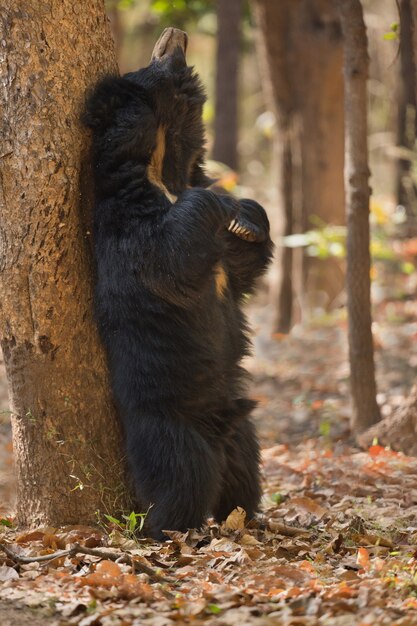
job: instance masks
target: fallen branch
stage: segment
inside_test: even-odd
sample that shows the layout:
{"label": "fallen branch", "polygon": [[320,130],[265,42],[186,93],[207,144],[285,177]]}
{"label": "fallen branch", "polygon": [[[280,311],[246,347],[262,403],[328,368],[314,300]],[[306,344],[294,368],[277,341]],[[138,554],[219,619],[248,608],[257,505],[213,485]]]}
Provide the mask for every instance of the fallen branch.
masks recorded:
{"label": "fallen branch", "polygon": [[37,562],[45,562],[50,561],[55,559],[72,555],[72,549],[58,551],[51,554],[34,557],[27,557],[16,553],[5,545],[0,543],[0,549],[4,551],[7,556],[15,562],[25,564]]}
{"label": "fallen branch", "polygon": [[[12,560],[16,563],[28,564],[38,562],[49,562],[56,559],[64,557],[73,557],[79,554],[83,554],[97,557],[103,559],[131,565],[133,572],[139,571],[148,575],[152,581],[164,584],[176,582],[172,578],[162,576],[156,572],[149,566],[138,560],[136,560],[134,556],[127,553],[118,554],[111,551],[92,548],[88,548],[79,544],[73,544],[69,549],[57,551],[50,554],[31,557],[18,554],[12,550],[5,544],[0,543],[0,549]],[[172,598],[175,596],[167,591],[162,591],[166,597]]]}

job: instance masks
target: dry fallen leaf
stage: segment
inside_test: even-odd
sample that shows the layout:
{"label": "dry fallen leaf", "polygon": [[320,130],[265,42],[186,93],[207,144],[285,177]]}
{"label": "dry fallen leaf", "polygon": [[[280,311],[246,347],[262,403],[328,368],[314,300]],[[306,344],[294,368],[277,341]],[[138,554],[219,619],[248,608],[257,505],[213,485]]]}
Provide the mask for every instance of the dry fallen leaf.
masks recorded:
{"label": "dry fallen leaf", "polygon": [[370,564],[370,558],[369,553],[367,549],[361,546],[358,550],[357,559],[357,563],[365,570],[369,568]]}
{"label": "dry fallen leaf", "polygon": [[237,507],[230,513],[222,526],[222,528],[229,530],[241,530],[245,527],[245,523],[246,513],[244,509],[240,507]]}
{"label": "dry fallen leaf", "polygon": [[202,549],[202,551],[210,553],[211,552],[217,552],[232,553],[236,551],[241,549],[241,546],[227,537],[223,537],[218,539],[214,538],[209,545]]}
{"label": "dry fallen leaf", "polygon": [[19,579],[19,575],[15,569],[11,567],[9,567],[5,565],[1,565],[0,568],[0,582],[3,582],[16,579]]}
{"label": "dry fallen leaf", "polygon": [[112,561],[107,560],[103,560],[97,564],[95,571],[79,579],[81,584],[93,587],[104,587],[109,588],[118,583],[121,577],[122,572],[120,566]]}

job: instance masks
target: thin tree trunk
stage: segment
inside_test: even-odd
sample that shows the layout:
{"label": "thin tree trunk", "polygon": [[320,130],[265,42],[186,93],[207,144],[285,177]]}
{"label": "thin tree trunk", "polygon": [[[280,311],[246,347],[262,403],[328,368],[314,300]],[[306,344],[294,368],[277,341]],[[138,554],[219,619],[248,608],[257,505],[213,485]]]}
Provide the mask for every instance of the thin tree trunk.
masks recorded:
{"label": "thin tree trunk", "polygon": [[[263,81],[269,105],[276,114],[278,123],[277,143],[281,146],[275,151],[282,155],[279,160],[280,214],[281,231],[283,235],[306,231],[324,224],[343,225],[345,221],[344,199],[343,164],[344,156],[342,46],[339,20],[332,0],[254,0],[254,7],[260,34],[258,47],[265,80]],[[277,331],[284,332],[290,328],[294,312],[293,291],[302,310],[308,305],[330,308],[344,289],[344,268],[341,262],[332,258],[316,260],[302,255],[302,251],[284,249],[278,259],[278,264],[283,273],[278,298]],[[300,154],[295,157],[293,148],[300,145]]]}
{"label": "thin tree trunk", "polygon": [[122,43],[124,34],[120,15],[120,10],[116,1],[107,9],[107,14],[109,18],[110,22],[110,26],[113,37],[114,45],[115,49],[116,59],[120,58]]}
{"label": "thin tree trunk", "polygon": [[[289,247],[282,247],[282,257],[280,261],[282,274],[281,279],[281,287],[279,291],[277,315],[276,320],[276,328],[279,333],[288,333],[291,328],[293,320],[293,283],[292,279],[293,269],[293,250]],[[291,235],[294,229],[293,218],[293,166],[292,143],[292,135],[291,128],[282,126],[282,152],[279,157],[282,161],[281,169],[282,175],[284,212],[283,219],[284,230],[283,235],[285,237]]]}
{"label": "thin tree trunk", "polygon": [[411,33],[412,41],[411,41],[413,53],[413,65],[415,74],[414,79],[414,83],[416,91],[415,98],[417,102],[417,3],[413,0],[410,2],[412,31]]}
{"label": "thin tree trunk", "polygon": [[[297,69],[293,75],[297,104],[302,122],[301,136],[302,182],[302,228],[303,232],[326,225],[345,225],[344,188],[343,170],[344,164],[344,114],[343,49],[340,22],[333,0],[303,0],[299,10],[293,13],[293,38],[297,61]],[[304,259],[302,293],[298,294],[300,300],[304,300],[304,310],[308,314],[317,309],[330,310],[345,287],[344,262],[331,256],[325,259],[305,255]]]}
{"label": "thin tree trunk", "polygon": [[221,162],[236,170],[238,166],[237,146],[238,138],[238,76],[240,52],[240,41],[243,4],[242,0],[217,0],[217,16],[218,22],[216,64],[216,88],[214,134],[213,159]]}
{"label": "thin tree trunk", "polygon": [[117,71],[103,0],[19,0],[3,0],[0,10],[0,76],[0,121],[2,142],[0,160],[0,334],[8,378],[18,482],[18,520],[22,525],[94,522],[96,511],[115,511],[127,503],[119,431],[110,394],[104,355],[98,340],[92,313],[92,276],[88,226],[91,197],[91,176],[87,165],[88,135],[79,123],[85,92],[102,74]]}
{"label": "thin tree trunk", "polygon": [[[399,145],[412,151],[414,147],[417,126],[416,115],[416,73],[413,55],[413,27],[412,4],[411,0],[400,0],[400,69],[398,103],[398,130],[397,141]],[[412,173],[412,164],[411,159],[398,159],[397,181],[397,202],[405,207],[408,218],[405,228],[405,234],[411,236],[416,233],[417,211],[417,192]]]}
{"label": "thin tree trunk", "polygon": [[[277,115],[278,133],[274,143],[275,161],[278,172],[279,201],[278,206],[280,235],[284,237],[294,233],[294,216],[297,211],[294,195],[294,172],[293,145],[297,129],[293,126],[294,104],[294,93],[291,85],[290,44],[290,32],[288,27],[291,4],[289,0],[284,0],[278,3],[273,0],[255,0],[254,7],[258,31],[257,45],[266,99],[270,108]],[[289,332],[293,319],[293,249],[277,245],[276,260],[280,277],[277,298],[277,312],[275,326],[277,331],[283,333]],[[299,0],[292,0],[297,7]]]}
{"label": "thin tree trunk", "polygon": [[344,73],[345,77],[345,181],[348,231],[347,242],[347,289],[349,328],[349,350],[351,385],[353,407],[351,424],[353,433],[357,435],[379,420],[379,410],[376,400],[376,386],[375,379],[370,294],[370,256],[369,203],[370,191],[368,181],[369,177],[367,135],[367,82],[368,68],[367,37],[360,0],[337,0],[339,9],[345,45]]}
{"label": "thin tree trunk", "polygon": [[[415,384],[411,390],[402,407],[393,415],[386,418],[362,434],[359,440],[360,444],[367,447],[375,437],[381,445],[388,445],[395,449],[411,455],[417,455],[417,384]],[[411,34],[411,42],[414,60],[413,66],[415,74],[414,77],[414,87],[416,91],[414,97],[417,102],[417,1],[413,0],[410,2],[411,20],[412,25]]]}

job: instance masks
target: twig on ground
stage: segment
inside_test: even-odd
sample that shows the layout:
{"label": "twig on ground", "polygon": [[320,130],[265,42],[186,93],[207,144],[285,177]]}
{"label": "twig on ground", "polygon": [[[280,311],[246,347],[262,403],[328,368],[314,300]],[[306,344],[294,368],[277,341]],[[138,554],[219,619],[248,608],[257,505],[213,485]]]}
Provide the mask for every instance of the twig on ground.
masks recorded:
{"label": "twig on ground", "polygon": [[[64,557],[72,557],[78,554],[83,554],[97,557],[102,559],[114,561],[131,565],[133,572],[139,572],[147,574],[152,581],[164,584],[176,582],[170,577],[165,577],[160,575],[147,565],[138,560],[132,555],[128,553],[116,553],[106,550],[92,548],[88,548],[79,544],[73,544],[69,549],[57,551],[50,554],[31,557],[18,554],[9,548],[6,544],[0,543],[0,549],[11,559],[15,562],[25,564],[40,562],[47,562]],[[173,598],[173,594],[167,591],[162,590],[166,597]]]}

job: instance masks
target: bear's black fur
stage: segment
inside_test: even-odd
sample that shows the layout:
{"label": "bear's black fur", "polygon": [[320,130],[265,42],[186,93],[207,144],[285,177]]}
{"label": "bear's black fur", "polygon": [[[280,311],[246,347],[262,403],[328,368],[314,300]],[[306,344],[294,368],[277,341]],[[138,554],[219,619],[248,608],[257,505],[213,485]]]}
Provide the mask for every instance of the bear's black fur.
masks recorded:
{"label": "bear's black fur", "polygon": [[[122,76],[102,79],[88,99],[84,122],[93,130],[93,156],[95,176],[94,242],[97,270],[95,309],[100,332],[107,351],[114,396],[124,428],[129,465],[140,507],[151,505],[146,525],[150,535],[162,539],[164,529],[184,530],[201,525],[209,513],[222,521],[236,505],[244,508],[250,518],[258,509],[260,493],[258,444],[249,414],[255,403],[245,398],[245,373],[239,363],[248,350],[248,332],[241,306],[243,296],[253,290],[255,279],[263,273],[272,254],[268,220],[264,210],[255,201],[234,199],[206,189],[210,182],[204,174],[204,130],[201,111],[206,96],[197,76],[186,64],[183,50],[179,46],[172,54],[153,60],[147,68]],[[226,229],[234,218],[255,233],[255,242],[246,241]]]}

